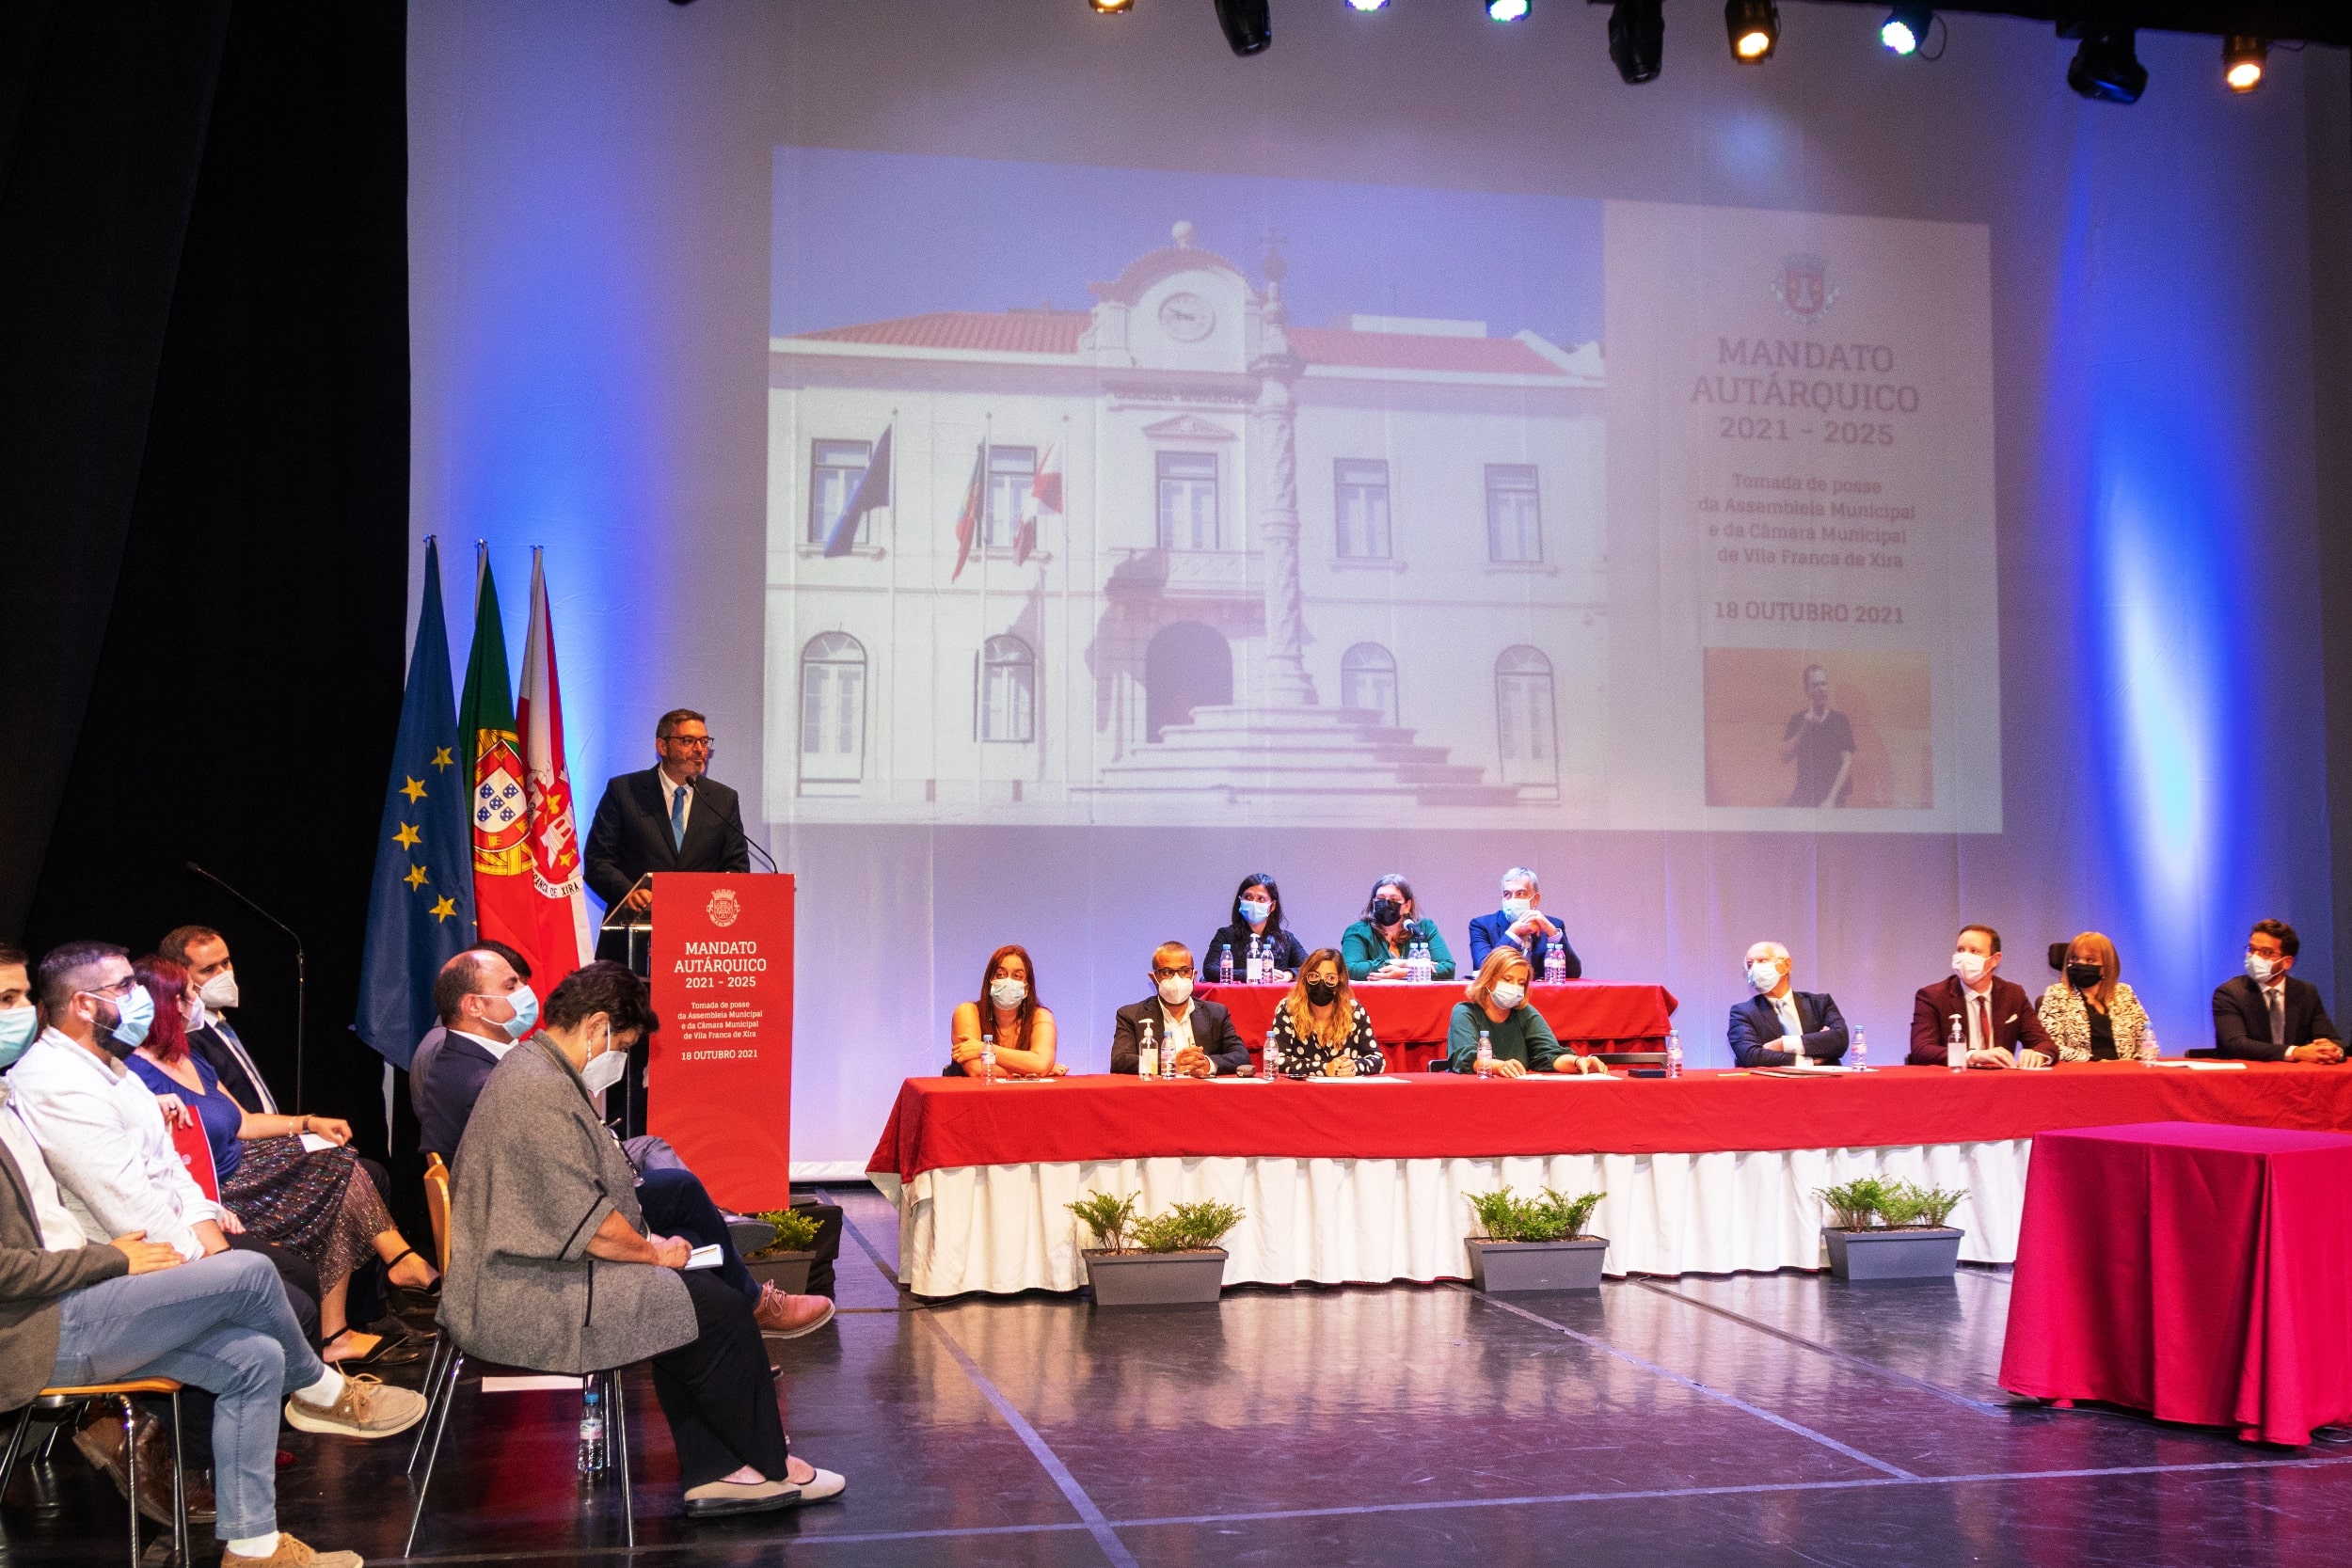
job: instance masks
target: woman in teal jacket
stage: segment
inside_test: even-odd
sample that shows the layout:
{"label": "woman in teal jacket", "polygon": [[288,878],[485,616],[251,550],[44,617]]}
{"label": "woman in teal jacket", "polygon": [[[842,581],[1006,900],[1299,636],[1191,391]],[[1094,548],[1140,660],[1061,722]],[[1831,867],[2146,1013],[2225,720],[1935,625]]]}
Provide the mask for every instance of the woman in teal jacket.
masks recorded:
{"label": "woman in teal jacket", "polygon": [[1436,922],[1419,917],[1409,882],[1403,876],[1390,875],[1376,881],[1362,918],[1348,927],[1341,944],[1351,980],[1400,980],[1406,978],[1406,956],[1415,942],[1427,943],[1434,965],[1433,979],[1445,980],[1454,977],[1454,962]]}

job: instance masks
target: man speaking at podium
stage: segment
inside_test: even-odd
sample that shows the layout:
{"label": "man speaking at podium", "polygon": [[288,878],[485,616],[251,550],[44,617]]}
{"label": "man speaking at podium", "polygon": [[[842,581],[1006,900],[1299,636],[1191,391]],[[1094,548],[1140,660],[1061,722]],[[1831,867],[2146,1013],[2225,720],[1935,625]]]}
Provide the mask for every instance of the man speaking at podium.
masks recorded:
{"label": "man speaking at podium", "polygon": [[[585,873],[589,885],[608,906],[608,922],[616,928],[625,919],[644,919],[653,904],[650,886],[639,884],[649,872],[748,872],[749,847],[736,791],[707,777],[714,744],[703,715],[681,707],[664,714],[658,722],[655,742],[659,762],[653,768],[611,778],[596,812],[586,847]],[[626,935],[614,927],[600,937],[597,957],[629,962]]]}

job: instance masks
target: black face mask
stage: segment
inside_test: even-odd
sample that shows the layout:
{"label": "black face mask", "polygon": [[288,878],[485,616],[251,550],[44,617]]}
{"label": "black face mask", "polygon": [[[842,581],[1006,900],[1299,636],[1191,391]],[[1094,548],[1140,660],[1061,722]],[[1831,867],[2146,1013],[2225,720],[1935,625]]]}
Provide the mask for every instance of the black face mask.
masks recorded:
{"label": "black face mask", "polygon": [[1383,898],[1375,901],[1372,907],[1372,913],[1375,924],[1382,927],[1394,927],[1401,917],[1403,911],[1402,903],[1394,899]]}
{"label": "black face mask", "polygon": [[1306,983],[1306,993],[1311,1004],[1317,1006],[1328,1006],[1335,1000],[1338,993],[1337,983],[1330,981],[1316,980]]}
{"label": "black face mask", "polygon": [[2070,985],[2078,990],[2089,990],[2100,985],[2104,979],[2103,966],[2094,963],[2072,962],[2067,965],[2066,976]]}

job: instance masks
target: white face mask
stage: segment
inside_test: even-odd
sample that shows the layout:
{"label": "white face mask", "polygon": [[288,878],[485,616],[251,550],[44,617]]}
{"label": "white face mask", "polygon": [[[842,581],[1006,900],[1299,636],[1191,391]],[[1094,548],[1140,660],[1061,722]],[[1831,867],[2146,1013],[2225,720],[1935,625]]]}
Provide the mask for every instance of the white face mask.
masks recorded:
{"label": "white face mask", "polygon": [[1760,960],[1750,963],[1747,970],[1748,979],[1753,990],[1760,993],[1771,990],[1778,983],[1779,974],[1776,962],[1772,960]]}
{"label": "white face mask", "polygon": [[199,990],[198,996],[205,1007],[215,1013],[239,1006],[239,991],[233,969],[224,969],[206,980]]}
{"label": "white face mask", "polygon": [[1502,911],[1507,918],[1515,922],[1525,917],[1534,908],[1533,901],[1525,897],[1514,897],[1506,896],[1502,902]]}
{"label": "white face mask", "polygon": [[1244,921],[1253,927],[1263,927],[1270,917],[1272,911],[1272,903],[1243,899],[1239,906]]}
{"label": "white face mask", "polygon": [[1009,1010],[1017,1007],[1026,997],[1026,986],[1021,979],[1001,975],[991,982],[989,989],[992,1002],[999,1009]]}
{"label": "white face mask", "polygon": [[605,1035],[605,1052],[590,1059],[581,1071],[583,1082],[591,1094],[601,1094],[619,1083],[627,1074],[628,1053],[612,1049],[612,1038],[609,1026]]}
{"label": "white face mask", "polygon": [[1499,982],[1490,989],[1490,997],[1496,1006],[1506,1012],[1516,1010],[1525,1000],[1525,987],[1508,982]]}
{"label": "white face mask", "polygon": [[2272,978],[2276,965],[2271,958],[2249,951],[2245,959],[2245,974],[2258,984],[2266,983]]}
{"label": "white face mask", "polygon": [[1989,966],[1989,960],[1986,956],[1963,951],[1954,953],[1952,963],[1953,972],[1966,983],[1973,986],[1981,980]]}
{"label": "white face mask", "polygon": [[1189,1001],[1192,993],[1194,982],[1191,976],[1179,975],[1162,978],[1157,983],[1157,991],[1163,1002],[1171,1006],[1182,1006]]}

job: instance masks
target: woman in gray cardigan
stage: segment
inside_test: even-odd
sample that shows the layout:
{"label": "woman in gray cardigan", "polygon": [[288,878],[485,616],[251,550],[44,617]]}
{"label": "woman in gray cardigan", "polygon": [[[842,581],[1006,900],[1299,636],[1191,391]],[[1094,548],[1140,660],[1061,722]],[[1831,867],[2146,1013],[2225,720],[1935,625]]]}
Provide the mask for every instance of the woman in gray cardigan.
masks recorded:
{"label": "woman in gray cardigan", "polygon": [[467,1354],[547,1372],[580,1374],[650,1359],[657,1395],[673,1433],[690,1517],[763,1512],[839,1495],[844,1480],[789,1456],[771,1376],[751,1302],[710,1271],[684,1272],[692,1248],[686,1240],[647,1233],[635,1194],[636,1173],[592,1100],[624,1071],[629,1048],[655,1024],[644,982],[622,965],[597,961],[565,978],[545,1003],[544,1030],[511,1051],[488,1077],[460,1142],[453,1167],[450,1261],[438,1318]]}

